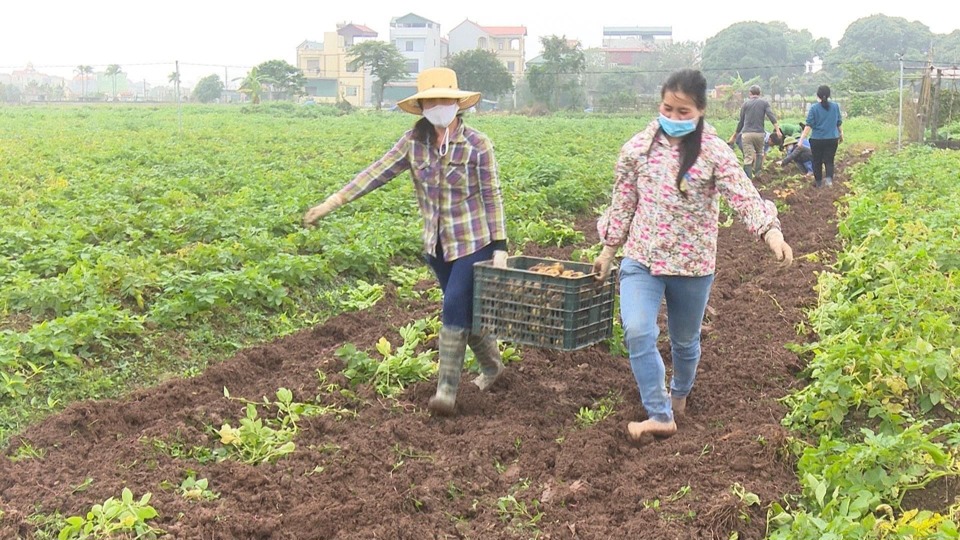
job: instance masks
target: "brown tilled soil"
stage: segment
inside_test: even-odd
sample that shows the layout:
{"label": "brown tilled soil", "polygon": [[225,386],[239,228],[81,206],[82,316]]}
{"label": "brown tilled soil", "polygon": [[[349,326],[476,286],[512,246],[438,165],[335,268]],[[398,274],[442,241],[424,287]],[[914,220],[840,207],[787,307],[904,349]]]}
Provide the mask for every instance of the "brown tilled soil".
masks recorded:
{"label": "brown tilled soil", "polygon": [[[414,385],[396,401],[378,398],[369,388],[356,388],[362,402],[321,390],[316,370],[330,374],[329,382],[347,385],[334,351],[347,341],[368,352],[382,335],[397,343],[397,327],[437,312],[438,306],[427,301],[408,302],[389,297],[368,312],[344,314],[312,329],[244,351],[213,366],[196,378],[170,380],[117,401],[82,401],[24,431],[5,452],[12,457],[23,442],[45,452],[41,459],[0,459],[0,538],[33,538],[35,529],[27,517],[38,513],[76,515],[130,487],[136,498],[149,491],[160,516],[151,522],[175,539],[421,539],[448,538],[658,539],[727,538],[737,530],[741,539],[765,536],[765,510],[746,506],[730,490],[736,484],[759,496],[762,508],[799,488],[783,446],[787,434],[778,422],[786,410],[777,400],[799,385],[800,360],[783,346],[801,339],[795,328],[816,300],[813,288],[818,271],[837,249],[834,200],[845,188],[839,184],[828,190],[803,186],[785,197],[790,209],[781,216],[787,238],[797,256],[820,253],[785,268],[777,265],[763,243],[752,237],[739,222],[721,231],[716,278],[704,337],[701,370],[676,436],[637,447],[624,435],[627,422],[644,417],[627,359],[610,355],[603,344],[570,354],[523,347],[522,362],[511,365],[503,381],[488,394],[479,393],[465,373],[455,418],[432,418],[424,408],[435,387],[432,381]],[[302,421],[296,452],[274,464],[252,466],[233,461],[201,463],[160,452],[151,441],[214,448],[219,443],[206,427],[237,422],[244,404],[224,398],[223,387],[234,397],[258,400],[285,386],[302,402],[319,395],[322,402],[356,409],[354,418],[314,417]],[[624,398],[615,415],[591,427],[577,427],[576,412],[613,392]],[[187,501],[175,491],[190,469],[221,495],[208,503]],[[567,259],[573,248],[529,250],[529,254]],[[593,218],[579,222],[589,245],[597,242]],[[664,340],[660,349],[669,361],[669,344]]]}

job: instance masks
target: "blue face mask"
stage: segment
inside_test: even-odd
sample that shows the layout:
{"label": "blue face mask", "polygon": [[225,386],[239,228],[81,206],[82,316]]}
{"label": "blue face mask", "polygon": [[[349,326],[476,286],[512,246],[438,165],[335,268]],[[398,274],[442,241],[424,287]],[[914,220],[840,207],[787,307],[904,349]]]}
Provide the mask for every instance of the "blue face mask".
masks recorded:
{"label": "blue face mask", "polygon": [[688,120],[673,120],[660,113],[659,119],[659,123],[664,132],[671,137],[682,137],[692,132],[696,129],[699,119],[700,118],[696,118]]}

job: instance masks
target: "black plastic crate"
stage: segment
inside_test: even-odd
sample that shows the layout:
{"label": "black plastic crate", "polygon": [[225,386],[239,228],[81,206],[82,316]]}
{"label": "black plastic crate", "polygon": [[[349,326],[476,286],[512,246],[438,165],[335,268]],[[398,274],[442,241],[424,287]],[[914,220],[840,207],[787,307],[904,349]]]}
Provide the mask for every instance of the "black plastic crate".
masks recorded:
{"label": "black plastic crate", "polygon": [[[616,269],[612,270],[607,280],[602,283],[597,282],[593,273],[592,264],[521,256],[507,258],[507,268],[495,268],[490,261],[474,264],[473,333],[491,331],[500,339],[516,343],[567,351],[577,350],[611,338],[615,295]],[[538,263],[562,263],[565,269],[583,272],[585,276],[573,278],[547,275],[527,270]]]}

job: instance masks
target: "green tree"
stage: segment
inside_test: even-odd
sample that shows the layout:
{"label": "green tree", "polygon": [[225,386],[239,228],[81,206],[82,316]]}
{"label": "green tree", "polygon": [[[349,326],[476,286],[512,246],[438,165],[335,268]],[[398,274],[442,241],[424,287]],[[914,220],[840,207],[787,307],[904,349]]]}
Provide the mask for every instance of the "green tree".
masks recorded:
{"label": "green tree", "polygon": [[113,101],[117,101],[116,80],[117,75],[123,73],[120,65],[116,64],[110,64],[106,69],[105,74],[112,78]]}
{"label": "green tree", "polygon": [[583,77],[586,67],[586,57],[579,43],[571,45],[565,37],[553,35],[540,38],[543,47],[542,62],[530,68],[527,75],[531,90],[535,98],[546,105],[552,110],[563,108],[571,108],[581,105],[583,101]]}
{"label": "green tree", "polygon": [[795,31],[782,22],[765,23],[753,22],[742,22],[733,24],[704,42],[702,54],[702,67],[709,80],[722,82],[738,77],[749,79],[758,77],[765,82],[776,76],[782,85],[789,80],[803,75],[806,70],[806,63],[829,48],[829,41],[824,38],[816,39],[807,30]]}
{"label": "green tree", "polygon": [[75,72],[80,76],[81,82],[81,101],[86,95],[85,84],[88,75],[93,73],[93,67],[88,65],[79,65],[75,68]]}
{"label": "green tree", "polygon": [[198,101],[202,103],[210,103],[220,98],[225,85],[215,73],[201,79],[193,89],[193,97]]}
{"label": "green tree", "polygon": [[592,96],[592,103],[597,110],[606,111],[633,109],[650,104],[639,100],[640,96],[657,94],[661,85],[669,73],[684,68],[699,67],[700,45],[695,42],[688,41],[668,44],[658,44],[645,53],[639,54],[630,66],[608,65],[608,54],[602,49],[593,49],[585,52],[587,56],[587,64],[586,87],[588,95]]}
{"label": "green tree", "polygon": [[450,58],[448,66],[457,73],[458,84],[461,89],[480,92],[491,99],[495,100],[513,90],[514,86],[512,76],[505,66],[493,52],[480,49],[461,51]]}
{"label": "green tree", "polygon": [[175,98],[178,103],[180,100],[180,85],[181,83],[180,74],[177,70],[168,74],[168,81],[174,85]]}
{"label": "green tree", "polygon": [[12,103],[21,101],[22,95],[20,90],[18,87],[11,84],[11,85],[5,85],[3,98],[8,102]]}
{"label": "green tree", "polygon": [[298,68],[282,60],[270,60],[256,66],[262,82],[267,85],[271,95],[271,99],[287,99],[305,94],[306,79],[302,71]]}
{"label": "green tree", "polygon": [[934,64],[960,65],[960,30],[955,30],[949,34],[942,35],[937,39],[934,51]]}
{"label": "green tree", "polygon": [[669,73],[686,68],[696,68],[700,67],[703,46],[700,43],[692,41],[686,41],[667,44],[661,44],[657,46],[655,57],[656,59],[656,68],[660,73],[660,80],[654,90],[659,89],[659,86]]}
{"label": "green tree", "polygon": [[731,113],[738,113],[742,107],[744,97],[748,95],[749,88],[753,85],[761,82],[760,77],[756,76],[749,79],[744,79],[739,73],[735,76],[725,81],[717,81],[723,85],[722,88],[717,88],[715,102]]}
{"label": "green tree", "polygon": [[646,85],[648,75],[642,68],[631,67],[618,67],[604,72],[598,77],[593,103],[596,110],[603,112],[616,112],[624,110],[631,110],[637,108],[639,89]]}
{"label": "green tree", "polygon": [[358,43],[348,48],[347,53],[349,59],[348,68],[353,69],[368,68],[376,79],[374,89],[376,109],[380,111],[383,98],[384,87],[388,82],[402,78],[407,77],[409,74],[406,68],[406,59],[394,45],[381,41],[370,40]]}
{"label": "green tree", "polygon": [[268,84],[272,81],[267,77],[259,72],[258,67],[253,67],[243,79],[234,79],[242,81],[238,89],[240,93],[248,96],[254,105],[261,103],[264,88],[264,84]]}
{"label": "green tree", "polygon": [[903,54],[905,59],[922,61],[926,59],[926,52],[934,41],[935,36],[927,26],[917,21],[910,22],[901,17],[891,17],[883,15],[873,15],[855,21],[848,26],[838,45],[827,55],[824,69],[841,76],[847,63],[868,61],[879,62],[881,67],[892,71],[898,68],[899,64],[897,54]]}
{"label": "green tree", "polygon": [[[53,85],[49,83],[44,83],[35,87],[36,95],[40,95],[45,96],[45,99],[50,100],[62,100],[65,95],[63,83],[57,85]],[[32,84],[37,84],[33,81],[31,81]]]}
{"label": "green tree", "polygon": [[849,62],[842,65],[844,76],[841,82],[836,85],[841,93],[866,92],[885,90],[897,87],[897,72],[885,69],[870,61],[862,62]]}

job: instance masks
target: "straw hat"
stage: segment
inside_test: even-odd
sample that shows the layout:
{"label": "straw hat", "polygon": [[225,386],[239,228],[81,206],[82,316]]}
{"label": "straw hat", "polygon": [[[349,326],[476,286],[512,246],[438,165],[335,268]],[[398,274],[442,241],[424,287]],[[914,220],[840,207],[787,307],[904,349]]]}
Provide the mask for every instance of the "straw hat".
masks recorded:
{"label": "straw hat", "polygon": [[481,93],[459,90],[457,80],[456,72],[451,69],[443,67],[425,69],[417,76],[417,93],[398,102],[397,106],[405,112],[420,115],[422,111],[419,100],[434,98],[452,98],[458,100],[460,110],[467,109],[477,104],[481,97]]}
{"label": "straw hat", "polygon": [[783,146],[787,146],[797,144],[797,139],[793,137],[786,137],[783,142]]}

